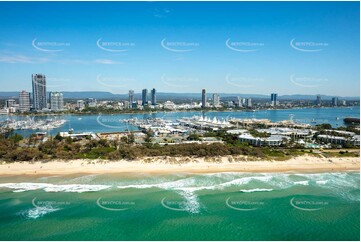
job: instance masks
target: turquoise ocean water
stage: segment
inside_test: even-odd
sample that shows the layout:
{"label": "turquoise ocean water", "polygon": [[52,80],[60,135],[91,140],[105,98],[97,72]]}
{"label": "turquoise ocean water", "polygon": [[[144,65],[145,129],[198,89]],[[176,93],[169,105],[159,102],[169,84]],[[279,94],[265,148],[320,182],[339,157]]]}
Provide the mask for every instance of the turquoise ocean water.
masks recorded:
{"label": "turquoise ocean water", "polygon": [[9,176],[0,178],[0,240],[360,240],[360,174],[352,172],[312,173],[308,174],[290,173],[235,173],[151,175],[147,174],[111,175],[42,176]]}

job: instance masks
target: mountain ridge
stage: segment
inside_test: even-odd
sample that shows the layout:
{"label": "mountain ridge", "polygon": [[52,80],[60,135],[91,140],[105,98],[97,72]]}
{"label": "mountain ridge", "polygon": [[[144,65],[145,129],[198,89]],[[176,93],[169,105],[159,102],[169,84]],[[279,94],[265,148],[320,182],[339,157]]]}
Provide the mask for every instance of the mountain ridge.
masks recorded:
{"label": "mountain ridge", "polygon": [[[63,93],[65,99],[83,99],[87,98],[106,99],[128,99],[128,94],[114,94],[110,92],[98,91],[75,91],[73,92],[65,91],[61,93]],[[201,100],[201,93],[179,93],[157,92],[157,98],[162,100],[167,99],[190,99]],[[258,94],[251,94],[229,93],[216,93],[222,98],[233,98],[240,97],[245,98],[266,99],[270,99],[270,95]],[[290,94],[286,95],[278,95],[278,100],[315,100],[317,95],[308,94]],[[360,100],[360,97],[350,96],[341,96],[321,95],[321,99],[327,100],[330,99],[330,100],[334,97],[345,100]],[[4,99],[9,98],[18,98],[19,92],[0,92],[0,98]],[[135,93],[135,99],[141,99],[141,93]],[[208,98],[212,97],[213,93],[207,93]]]}

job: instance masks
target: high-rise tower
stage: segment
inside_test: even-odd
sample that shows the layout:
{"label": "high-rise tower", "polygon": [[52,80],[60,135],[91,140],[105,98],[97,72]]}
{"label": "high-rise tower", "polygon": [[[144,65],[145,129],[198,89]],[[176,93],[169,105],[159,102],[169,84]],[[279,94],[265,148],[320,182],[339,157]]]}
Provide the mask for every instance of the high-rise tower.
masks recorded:
{"label": "high-rise tower", "polygon": [[47,104],[46,85],[46,79],[45,75],[41,74],[33,74],[32,77],[32,88],[33,102],[33,106],[35,110],[41,110],[45,108],[47,108]]}

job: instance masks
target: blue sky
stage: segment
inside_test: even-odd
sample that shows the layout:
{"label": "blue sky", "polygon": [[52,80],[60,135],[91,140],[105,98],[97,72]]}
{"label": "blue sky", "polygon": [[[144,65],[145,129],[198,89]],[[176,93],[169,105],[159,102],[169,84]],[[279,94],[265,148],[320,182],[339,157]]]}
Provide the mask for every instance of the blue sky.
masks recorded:
{"label": "blue sky", "polygon": [[339,96],[359,96],[360,82],[359,57],[359,2],[150,2],[32,2],[0,2],[0,73],[1,91],[31,90],[31,73],[44,73],[48,78],[48,89],[52,91],[109,91],[115,93],[125,93],[130,89],[140,92],[144,88],[155,88],[161,92],[198,92],[205,87],[208,92],[258,94],[269,94],[276,91],[279,95],[290,94],[323,94]]}

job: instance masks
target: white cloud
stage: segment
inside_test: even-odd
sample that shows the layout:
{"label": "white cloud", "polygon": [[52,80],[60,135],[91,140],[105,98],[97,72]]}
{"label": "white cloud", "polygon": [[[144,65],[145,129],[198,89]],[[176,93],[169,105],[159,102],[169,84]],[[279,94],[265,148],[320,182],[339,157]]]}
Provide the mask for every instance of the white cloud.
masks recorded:
{"label": "white cloud", "polygon": [[108,59],[98,59],[94,60],[95,63],[102,64],[110,65],[119,64],[124,64],[121,62],[119,62]]}
{"label": "white cloud", "polygon": [[7,63],[25,63],[32,64],[49,62],[49,59],[47,58],[41,58],[28,56],[22,55],[6,55],[0,54],[0,62]]}
{"label": "white cloud", "polygon": [[72,59],[63,59],[57,60],[41,57],[37,57],[29,56],[21,54],[7,53],[0,53],[0,63],[9,63],[14,64],[21,63],[30,64],[47,63],[51,62],[61,64],[90,64],[94,63],[98,64],[109,65],[123,64],[124,63],[116,61],[109,59],[96,59],[92,60]]}

